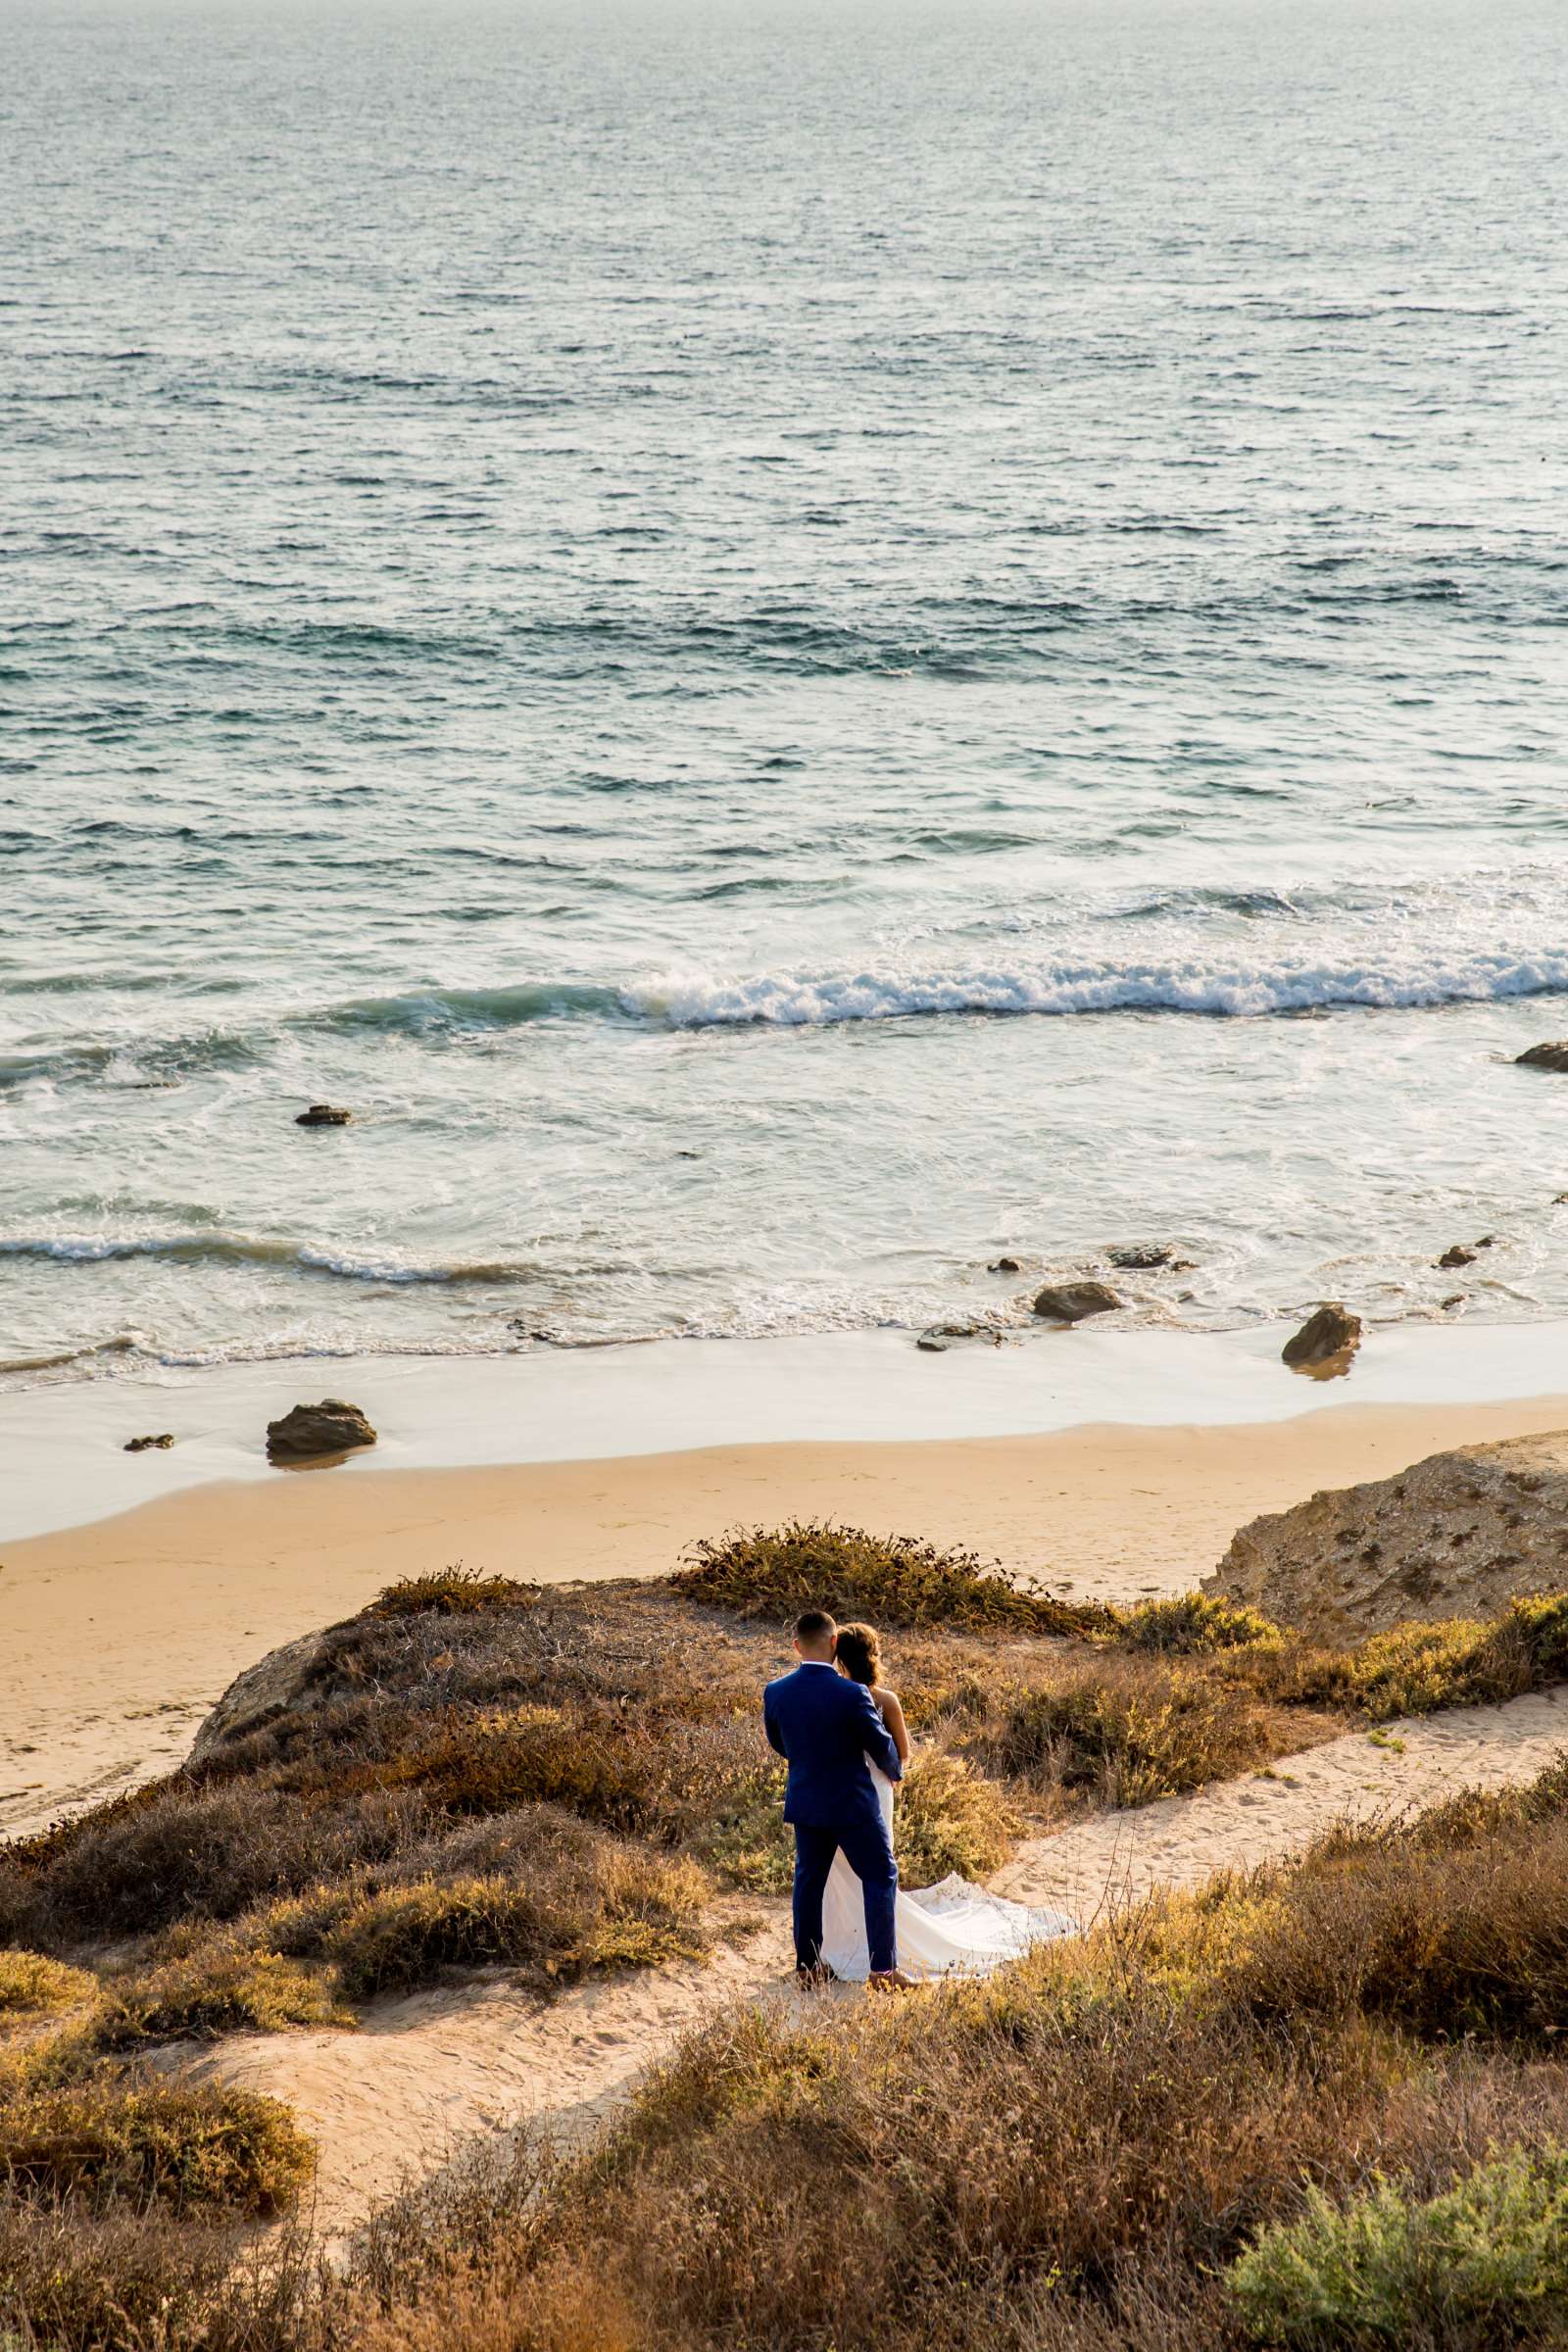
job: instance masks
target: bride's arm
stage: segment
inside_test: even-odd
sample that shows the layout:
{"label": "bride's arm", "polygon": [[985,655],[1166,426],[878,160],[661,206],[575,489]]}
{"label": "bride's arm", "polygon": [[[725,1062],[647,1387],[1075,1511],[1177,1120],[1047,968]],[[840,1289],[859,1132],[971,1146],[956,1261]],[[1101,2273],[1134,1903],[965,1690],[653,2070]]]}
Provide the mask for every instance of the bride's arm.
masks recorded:
{"label": "bride's arm", "polygon": [[906,1767],[910,1759],[910,1742],[902,1707],[897,1694],[890,1690],[880,1689],[874,1693],[884,1722],[898,1751],[902,1763]]}

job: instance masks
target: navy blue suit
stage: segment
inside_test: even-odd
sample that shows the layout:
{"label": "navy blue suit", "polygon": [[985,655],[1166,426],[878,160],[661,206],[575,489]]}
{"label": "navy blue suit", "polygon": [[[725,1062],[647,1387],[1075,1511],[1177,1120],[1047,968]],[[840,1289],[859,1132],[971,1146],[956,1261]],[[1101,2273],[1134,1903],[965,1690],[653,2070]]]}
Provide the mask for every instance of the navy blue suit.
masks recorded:
{"label": "navy blue suit", "polygon": [[790,1764],[784,1817],[795,1828],[794,1933],[798,1965],[813,1969],[821,1963],[823,1894],[836,1853],[841,1847],[863,1887],[871,1972],[878,1973],[896,1966],[895,1916],[897,1866],[866,1759],[872,1759],[894,1784],[902,1779],[901,1759],[869,1690],[827,1664],[808,1661],[766,1687],[763,1701],[764,1726],[769,1742]]}

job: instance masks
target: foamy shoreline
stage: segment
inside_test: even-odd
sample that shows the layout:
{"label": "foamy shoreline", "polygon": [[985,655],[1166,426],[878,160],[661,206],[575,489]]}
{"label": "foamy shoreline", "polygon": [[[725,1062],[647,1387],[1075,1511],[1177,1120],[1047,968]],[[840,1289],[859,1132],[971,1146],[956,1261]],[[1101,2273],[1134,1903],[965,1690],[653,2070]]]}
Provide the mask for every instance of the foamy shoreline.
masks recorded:
{"label": "foamy shoreline", "polygon": [[[334,1476],[596,1460],[757,1445],[875,1444],[1043,1436],[1092,1425],[1226,1427],[1276,1422],[1335,1406],[1489,1404],[1568,1393],[1568,1323],[1371,1326],[1348,1379],[1318,1385],[1280,1364],[1283,1324],[1221,1334],[1082,1328],[924,1355],[904,1331],[743,1341],[679,1341],[501,1357],[315,1357],[181,1370],[22,1391],[0,1397],[0,1543],[92,1522],[199,1485],[285,1477],[266,1462],[265,1426],[296,1401],[340,1395],[365,1407],[380,1433],[376,1449],[341,1465]],[[126,1455],[127,1439],[169,1431],[176,1441],[170,1450]]]}

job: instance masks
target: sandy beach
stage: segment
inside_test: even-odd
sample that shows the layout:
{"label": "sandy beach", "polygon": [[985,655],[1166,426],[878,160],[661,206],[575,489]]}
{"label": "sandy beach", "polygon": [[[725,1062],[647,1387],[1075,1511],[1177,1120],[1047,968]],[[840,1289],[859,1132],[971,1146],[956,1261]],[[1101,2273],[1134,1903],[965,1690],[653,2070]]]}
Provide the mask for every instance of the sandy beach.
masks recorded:
{"label": "sandy beach", "polygon": [[1042,1434],[915,1442],[802,1442],[435,1470],[335,1470],[197,1484],[124,1513],[5,1544],[0,1571],[0,1830],[15,1836],[169,1768],[185,1754],[199,1721],[233,1676],[269,1648],[358,1608],[395,1577],[455,1562],[542,1583],[658,1573],[672,1566],[688,1543],[743,1523],[818,1516],[962,1544],[1077,1594],[1118,1599],[1186,1589],[1213,1567],[1239,1524],[1323,1488],[1379,1476],[1457,1442],[1524,1435],[1568,1425],[1568,1394],[1476,1404],[1326,1404],[1289,1419],[1195,1428],[1099,1423]]}

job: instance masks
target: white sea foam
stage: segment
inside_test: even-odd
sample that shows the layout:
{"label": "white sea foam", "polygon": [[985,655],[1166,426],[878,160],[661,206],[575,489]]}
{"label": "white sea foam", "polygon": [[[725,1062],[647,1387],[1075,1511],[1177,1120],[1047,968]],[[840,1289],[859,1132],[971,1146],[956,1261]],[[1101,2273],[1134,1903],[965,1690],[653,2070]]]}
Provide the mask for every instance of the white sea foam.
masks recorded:
{"label": "white sea foam", "polygon": [[1129,1011],[1246,1018],[1317,1010],[1426,1007],[1568,993],[1568,953],[1448,955],[1430,947],[1382,960],[1272,959],[1250,965],[1223,957],[1118,962],[1060,961],[766,975],[738,979],[700,976],[670,977],[625,992],[628,1008],[683,1028],[757,1025],[803,1026],[947,1014],[1065,1016]]}

